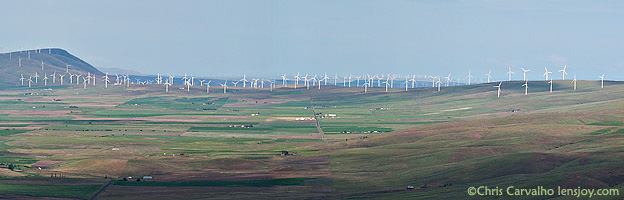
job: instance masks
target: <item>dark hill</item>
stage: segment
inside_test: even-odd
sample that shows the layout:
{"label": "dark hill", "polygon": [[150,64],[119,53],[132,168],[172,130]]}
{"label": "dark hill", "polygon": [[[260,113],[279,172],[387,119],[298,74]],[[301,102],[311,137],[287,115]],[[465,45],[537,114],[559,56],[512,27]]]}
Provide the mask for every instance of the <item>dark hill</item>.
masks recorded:
{"label": "dark hill", "polygon": [[[56,72],[57,74],[62,73],[66,74],[68,72],[74,74],[85,74],[89,73],[99,75],[103,75],[103,73],[85,61],[71,54],[65,50],[57,48],[52,48],[48,49],[43,49],[19,51],[0,54],[0,85],[4,86],[19,85],[19,80],[22,74],[26,78],[32,76],[36,73],[40,76],[46,75],[50,76]],[[21,61],[21,68],[20,65],[20,59]],[[43,63],[43,70],[42,67],[42,61]]]}

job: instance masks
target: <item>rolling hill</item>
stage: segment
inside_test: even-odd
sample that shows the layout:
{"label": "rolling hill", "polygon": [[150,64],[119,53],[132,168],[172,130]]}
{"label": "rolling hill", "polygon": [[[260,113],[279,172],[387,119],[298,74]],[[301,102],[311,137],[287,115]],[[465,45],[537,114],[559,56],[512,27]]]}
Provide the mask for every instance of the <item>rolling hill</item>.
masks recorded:
{"label": "rolling hill", "polygon": [[22,74],[26,78],[33,76],[37,73],[41,77],[46,74],[49,76],[54,73],[68,72],[72,73],[85,74],[89,73],[99,75],[103,75],[103,73],[85,61],[71,54],[67,50],[56,48],[52,48],[50,49],[26,50],[0,54],[0,85],[7,86],[11,86],[18,85],[18,82]]}

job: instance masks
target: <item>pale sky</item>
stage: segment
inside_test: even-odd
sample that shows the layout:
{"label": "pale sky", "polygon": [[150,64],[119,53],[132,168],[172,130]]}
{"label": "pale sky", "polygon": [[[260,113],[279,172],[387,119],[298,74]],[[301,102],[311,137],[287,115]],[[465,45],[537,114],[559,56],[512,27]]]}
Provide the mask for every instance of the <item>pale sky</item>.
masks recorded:
{"label": "pale sky", "polygon": [[624,79],[624,3],[620,1],[435,1],[293,1],[237,1],[233,0],[213,1],[138,1],[81,1],[66,0],[58,1],[0,0],[0,51],[4,52],[50,46],[64,49],[97,67],[112,67],[136,70],[148,74],[175,74],[251,76],[300,73],[320,74],[397,74],[446,75],[451,72],[453,77],[465,77],[470,69],[475,78],[485,78],[484,74],[491,70],[495,79],[505,79],[508,65],[516,72],[513,79],[522,79],[521,67],[532,70],[527,75],[530,79],[543,80],[544,67],[548,67],[555,79],[561,79],[561,73],[555,72],[567,65],[568,77],[572,78],[575,74],[581,79],[598,79],[599,75],[606,73],[608,79]]}

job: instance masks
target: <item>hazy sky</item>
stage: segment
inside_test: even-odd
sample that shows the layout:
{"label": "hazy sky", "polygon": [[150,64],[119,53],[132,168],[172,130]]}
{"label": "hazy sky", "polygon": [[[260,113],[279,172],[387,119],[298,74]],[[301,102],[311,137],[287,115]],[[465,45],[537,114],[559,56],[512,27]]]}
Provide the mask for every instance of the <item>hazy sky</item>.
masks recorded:
{"label": "hazy sky", "polygon": [[396,74],[446,75],[453,72],[452,77],[465,77],[470,69],[476,78],[484,78],[484,74],[491,70],[496,79],[504,79],[509,65],[515,73],[515,78],[522,78],[520,67],[533,70],[526,75],[532,79],[543,79],[544,67],[548,67],[556,79],[562,78],[556,71],[567,64],[570,79],[575,74],[584,79],[596,79],[604,72],[609,79],[624,79],[624,3],[617,1],[375,1],[358,0],[354,1],[256,1],[252,0],[194,1],[82,1],[12,1],[0,0],[0,47],[2,52],[51,46],[65,49],[97,67],[113,67],[137,70],[148,74],[243,75],[273,75],[281,73]]}

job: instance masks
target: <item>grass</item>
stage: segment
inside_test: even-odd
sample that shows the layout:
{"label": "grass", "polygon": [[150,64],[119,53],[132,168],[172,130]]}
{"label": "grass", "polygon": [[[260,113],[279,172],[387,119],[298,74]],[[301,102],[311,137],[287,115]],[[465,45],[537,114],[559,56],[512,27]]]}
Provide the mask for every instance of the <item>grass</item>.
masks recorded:
{"label": "grass", "polygon": [[116,181],[113,185],[124,186],[130,186],[153,187],[266,187],[283,186],[304,185],[306,181],[314,179],[312,178],[286,178],[284,179],[255,180],[237,181],[194,181],[172,182],[141,181]]}
{"label": "grass", "polygon": [[87,199],[102,187],[102,185],[46,185],[24,184],[8,184],[0,183],[0,193],[9,194],[14,194],[34,196],[50,197],[73,198]]}

